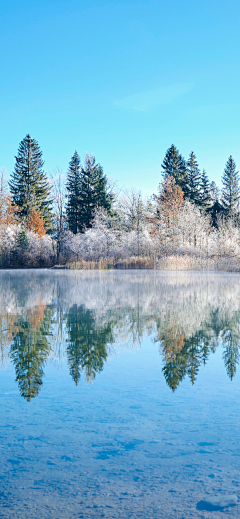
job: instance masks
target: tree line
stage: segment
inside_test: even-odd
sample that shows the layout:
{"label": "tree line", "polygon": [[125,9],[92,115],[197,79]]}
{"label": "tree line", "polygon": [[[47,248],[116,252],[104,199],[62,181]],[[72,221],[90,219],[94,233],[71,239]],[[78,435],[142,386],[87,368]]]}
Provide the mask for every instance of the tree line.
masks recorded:
{"label": "tree line", "polygon": [[38,142],[28,134],[20,143],[15,160],[14,170],[8,183],[2,174],[0,186],[0,228],[1,262],[2,266],[22,266],[33,263],[34,266],[51,265],[55,263],[65,263],[72,258],[90,260],[104,258],[122,259],[128,257],[158,257],[164,252],[168,254],[188,248],[205,251],[217,241],[218,249],[226,234],[236,244],[236,230],[240,228],[239,185],[239,175],[232,155],[227,161],[222,178],[222,192],[209,178],[205,170],[200,170],[195,154],[192,151],[186,161],[174,144],[169,147],[162,162],[162,180],[159,185],[157,194],[147,199],[137,190],[117,192],[110,184],[101,165],[97,163],[94,156],[87,154],[83,165],[76,150],[70,161],[65,178],[59,173],[50,180],[44,171],[43,155]]}

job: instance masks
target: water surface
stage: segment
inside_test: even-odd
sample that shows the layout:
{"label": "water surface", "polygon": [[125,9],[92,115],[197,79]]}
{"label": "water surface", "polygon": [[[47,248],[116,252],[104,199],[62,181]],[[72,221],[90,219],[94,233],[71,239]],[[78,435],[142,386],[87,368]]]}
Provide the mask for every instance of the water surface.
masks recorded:
{"label": "water surface", "polygon": [[232,494],[240,498],[239,484],[240,426],[239,386],[240,276],[236,274],[135,271],[115,272],[31,270],[25,271],[0,271],[0,421],[0,517],[5,519],[86,518],[142,518],[239,517],[240,505],[224,507],[215,512],[198,504],[207,498]]}

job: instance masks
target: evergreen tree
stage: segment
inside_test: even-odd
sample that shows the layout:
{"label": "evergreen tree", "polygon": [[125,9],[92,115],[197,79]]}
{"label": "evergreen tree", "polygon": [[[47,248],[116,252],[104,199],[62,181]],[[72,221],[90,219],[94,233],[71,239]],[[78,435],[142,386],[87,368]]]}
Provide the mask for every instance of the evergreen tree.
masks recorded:
{"label": "evergreen tree", "polygon": [[51,203],[49,199],[50,190],[47,178],[43,170],[42,152],[36,140],[31,138],[29,133],[20,143],[17,156],[15,157],[16,161],[14,169],[9,184],[13,202],[18,207],[21,218],[28,219],[32,210],[35,209],[41,216],[48,227],[51,219],[50,217]]}
{"label": "evergreen tree", "polygon": [[222,203],[225,210],[226,215],[232,218],[237,218],[239,215],[239,197],[240,193],[239,184],[239,174],[236,170],[236,165],[234,161],[232,156],[230,156],[226,164],[222,178],[223,187],[222,192]]}
{"label": "evergreen tree", "polygon": [[96,165],[95,156],[86,154],[84,169],[82,170],[80,200],[81,200],[80,213],[80,218],[81,222],[79,228],[80,231],[91,227],[96,208],[102,207],[109,213],[111,213],[111,207],[113,196],[107,192],[107,179],[103,172],[102,168],[98,163]]}
{"label": "evergreen tree", "polygon": [[211,191],[209,179],[205,170],[203,169],[202,173],[200,176],[200,204],[203,209],[207,209],[211,207],[212,205]]}
{"label": "evergreen tree", "polygon": [[181,187],[185,195],[188,196],[187,176],[186,173],[186,164],[184,159],[176,147],[172,144],[166,153],[162,165],[163,173],[165,177],[170,176],[174,177],[176,184]]}
{"label": "evergreen tree", "polygon": [[200,187],[201,181],[201,176],[199,168],[195,154],[192,151],[187,162],[187,175],[188,191],[189,189],[188,196],[189,200],[194,203],[198,205],[202,204],[201,203]]}
{"label": "evergreen tree", "polygon": [[76,150],[69,164],[67,175],[67,183],[66,188],[68,192],[68,197],[66,211],[68,225],[70,230],[75,234],[82,228],[81,223],[82,206],[80,194],[81,192],[81,184],[82,168],[80,158]]}

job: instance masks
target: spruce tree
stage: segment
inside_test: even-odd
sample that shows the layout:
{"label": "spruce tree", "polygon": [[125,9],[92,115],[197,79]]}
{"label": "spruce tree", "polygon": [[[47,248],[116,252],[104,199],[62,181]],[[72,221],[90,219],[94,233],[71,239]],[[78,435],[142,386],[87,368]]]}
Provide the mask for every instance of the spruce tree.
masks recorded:
{"label": "spruce tree", "polygon": [[43,170],[43,165],[42,152],[36,140],[31,138],[29,133],[20,143],[17,156],[15,157],[16,161],[13,173],[12,173],[9,184],[13,202],[18,207],[20,216],[23,220],[28,219],[32,210],[35,209],[41,216],[48,227],[50,225],[51,217],[50,213],[51,209],[50,190],[47,178]]}
{"label": "spruce tree", "polygon": [[201,177],[199,168],[195,154],[192,151],[189,156],[189,158],[186,164],[187,164],[187,173],[188,193],[188,197],[190,201],[198,205],[202,204],[201,203],[200,188]]}
{"label": "spruce tree", "polygon": [[222,178],[223,187],[222,192],[222,203],[225,210],[226,215],[234,219],[238,218],[239,214],[239,197],[240,193],[239,184],[239,174],[236,170],[236,165],[234,160],[232,156],[230,156],[226,164]]}
{"label": "spruce tree", "polygon": [[164,158],[162,165],[163,173],[165,177],[170,176],[174,177],[176,184],[180,186],[184,192],[185,196],[188,196],[187,176],[186,173],[186,165],[185,160],[179,152],[179,150],[172,144],[167,151]]}
{"label": "spruce tree", "polygon": [[81,203],[80,207],[81,219],[80,231],[91,227],[95,212],[96,209],[102,207],[110,214],[113,196],[107,192],[107,179],[103,172],[103,168],[98,164],[96,164],[95,157],[86,153],[84,169],[82,170],[81,181],[81,186],[80,197]]}
{"label": "spruce tree", "polygon": [[81,223],[81,199],[80,195],[81,189],[81,184],[82,168],[80,158],[76,150],[69,164],[67,175],[67,183],[66,188],[68,192],[68,197],[66,211],[67,218],[69,229],[75,234],[82,228]]}
{"label": "spruce tree", "polygon": [[207,209],[211,207],[212,205],[211,191],[209,178],[208,177],[206,172],[203,168],[203,170],[200,176],[200,201],[199,199],[200,204],[203,209]]}

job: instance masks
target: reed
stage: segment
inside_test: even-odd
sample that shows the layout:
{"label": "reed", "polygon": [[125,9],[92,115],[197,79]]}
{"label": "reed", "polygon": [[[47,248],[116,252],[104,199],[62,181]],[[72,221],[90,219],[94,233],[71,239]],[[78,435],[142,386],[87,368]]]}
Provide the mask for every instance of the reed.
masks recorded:
{"label": "reed", "polygon": [[63,265],[57,265],[53,267],[59,269],[84,270],[105,270],[118,269],[122,270],[133,269],[150,269],[176,271],[184,271],[195,270],[199,271],[204,270],[216,271],[220,270],[223,271],[236,272],[240,271],[240,258],[236,257],[226,257],[214,256],[207,258],[199,255],[181,254],[172,254],[170,255],[164,255],[158,258],[146,257],[133,257],[120,259],[116,260],[112,258],[101,258],[98,260],[86,260],[70,261]]}

